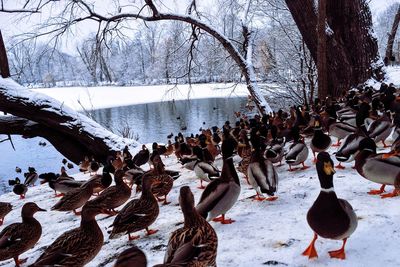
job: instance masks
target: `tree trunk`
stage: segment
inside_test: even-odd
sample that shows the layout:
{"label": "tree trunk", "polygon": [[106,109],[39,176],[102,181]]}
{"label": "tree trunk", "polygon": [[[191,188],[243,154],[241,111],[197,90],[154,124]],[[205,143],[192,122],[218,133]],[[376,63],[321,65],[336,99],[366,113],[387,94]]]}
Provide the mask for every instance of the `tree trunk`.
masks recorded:
{"label": "tree trunk", "polygon": [[318,96],[321,100],[326,98],[328,96],[327,77],[327,71],[326,48],[326,39],[327,41],[326,34],[326,0],[318,0],[318,22],[317,33],[318,37],[317,58],[318,84]]}
{"label": "tree trunk", "polygon": [[105,129],[100,125],[83,115],[65,106],[61,103],[45,95],[31,91],[19,85],[10,79],[0,79],[0,111],[6,112],[18,117],[26,119],[23,123],[19,120],[13,124],[7,118],[0,123],[0,134],[21,134],[26,137],[42,136],[52,143],[56,149],[74,163],[79,163],[85,155],[93,156],[99,161],[104,163],[112,151],[119,151],[123,149],[125,145],[136,145],[135,141],[119,137]]}
{"label": "tree trunk", "polygon": [[[326,32],[327,42],[327,70],[328,94],[334,97],[340,96],[342,92],[346,91],[372,77],[381,80],[383,77],[381,70],[382,65],[376,63],[379,59],[377,41],[372,35],[372,17],[368,5],[365,0],[356,0],[352,1],[344,0],[339,0],[335,1],[327,1],[326,12],[327,22],[329,27]],[[317,28],[318,20],[313,0],[285,0],[285,1],[314,60],[318,65],[317,54],[318,41]]]}
{"label": "tree trunk", "polygon": [[5,47],[2,36],[1,31],[0,29],[0,76],[4,78],[6,78],[10,77],[10,73],[8,60]]}
{"label": "tree trunk", "polygon": [[389,62],[393,56],[393,45],[400,20],[400,4],[399,4],[397,12],[395,16],[391,31],[388,37],[388,39],[386,51],[385,56],[387,57],[388,61]]}

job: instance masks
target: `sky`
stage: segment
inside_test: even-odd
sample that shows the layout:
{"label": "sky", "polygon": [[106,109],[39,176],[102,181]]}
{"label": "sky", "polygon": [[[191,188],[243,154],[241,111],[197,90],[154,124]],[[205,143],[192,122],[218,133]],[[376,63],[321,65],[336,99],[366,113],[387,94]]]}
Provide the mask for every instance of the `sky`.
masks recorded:
{"label": "sky", "polygon": [[[56,14],[59,10],[53,6],[52,8],[44,10],[43,14],[36,14],[29,16],[21,20],[21,15],[13,13],[12,14],[4,13],[0,13],[0,29],[6,43],[12,36],[28,32],[33,30],[35,25],[46,19],[48,14]],[[63,39],[63,43],[61,43],[61,49],[70,53],[74,53],[77,43],[83,38],[92,32],[96,32],[96,24],[88,21],[89,22],[82,23],[77,27],[73,28],[71,32]],[[400,2],[400,0],[370,0],[369,2],[373,16],[374,21],[385,9],[394,3]],[[164,0],[162,8],[168,12],[172,12],[178,10],[183,13],[187,4],[191,0]],[[110,5],[104,5],[104,1],[91,1],[93,2],[102,3],[95,6],[97,12],[102,13],[107,13],[108,9],[113,10],[114,6]],[[17,7],[16,3],[24,2],[24,0],[5,0],[5,6],[10,9]],[[197,1],[207,8],[209,7],[204,4],[216,2],[217,1],[208,0],[204,1]],[[122,5],[132,3],[132,0],[118,0]]]}

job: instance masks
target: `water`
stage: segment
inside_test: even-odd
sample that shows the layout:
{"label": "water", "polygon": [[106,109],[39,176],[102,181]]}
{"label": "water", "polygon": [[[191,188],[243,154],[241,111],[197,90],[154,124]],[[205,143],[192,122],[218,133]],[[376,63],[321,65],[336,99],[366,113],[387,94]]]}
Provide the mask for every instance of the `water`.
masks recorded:
{"label": "water", "polygon": [[[102,125],[116,133],[127,125],[133,130],[135,136],[139,138],[138,142],[143,143],[151,143],[155,141],[163,143],[167,143],[167,137],[172,131],[175,135],[180,131],[185,135],[195,134],[199,132],[199,127],[211,127],[216,125],[221,127],[227,119],[233,124],[235,123],[234,111],[243,111],[246,103],[246,98],[212,98],[208,99],[189,100],[170,102],[154,103],[103,109],[93,111],[93,118]],[[38,173],[47,172],[58,172],[62,164],[61,162],[64,157],[54,149],[52,145],[42,138],[24,139],[18,135],[12,137],[16,150],[15,152],[8,141],[0,143],[0,192],[6,192],[11,190],[7,181],[11,178],[19,177],[22,178],[21,174],[17,175],[14,167],[19,166],[23,172],[27,172],[28,165],[35,167]],[[77,167],[68,171],[71,174],[77,172]],[[47,146],[39,146],[39,142],[46,142]],[[4,135],[0,135],[0,140],[7,138]],[[181,130],[184,126],[188,130]],[[176,117],[180,117],[179,121]]]}

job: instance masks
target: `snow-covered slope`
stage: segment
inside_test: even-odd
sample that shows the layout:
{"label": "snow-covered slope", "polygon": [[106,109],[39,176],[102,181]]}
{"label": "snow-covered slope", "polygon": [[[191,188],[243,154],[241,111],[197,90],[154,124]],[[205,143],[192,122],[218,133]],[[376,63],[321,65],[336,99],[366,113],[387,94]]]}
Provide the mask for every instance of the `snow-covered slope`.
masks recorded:
{"label": "snow-covered slope", "polygon": [[[345,170],[337,170],[334,179],[336,192],[340,198],[347,199],[353,206],[359,218],[358,228],[346,244],[347,259],[343,261],[329,258],[327,251],[340,248],[342,242],[323,239],[318,239],[316,246],[319,255],[318,259],[310,261],[300,253],[308,246],[313,234],[306,221],[306,213],[319,193],[319,183],[315,168],[310,159],[306,163],[312,167],[305,171],[287,172],[288,166],[284,165],[277,168],[280,179],[277,202],[255,202],[249,198],[255,194],[240,174],[242,189],[239,200],[226,216],[237,221],[229,226],[211,222],[219,237],[217,262],[219,266],[264,266],[268,265],[293,266],[400,266],[399,249],[397,242],[400,238],[399,224],[400,218],[399,197],[391,199],[381,199],[377,196],[370,196],[366,192],[380,186],[364,179],[348,163]],[[179,187],[189,184],[198,202],[202,191],[197,189],[198,183],[193,172],[181,168],[175,157],[163,159],[168,168],[181,171],[182,175],[175,183],[169,198],[172,202],[169,206],[160,206],[160,214],[151,229],[159,229],[158,233],[149,237],[142,231],[140,240],[128,241],[127,236],[114,240],[109,240],[106,229],[115,219],[101,214],[97,218],[105,237],[105,243],[99,254],[88,266],[112,266],[117,255],[132,244],[137,245],[146,253],[150,266],[162,262],[170,233],[179,227],[183,218],[178,203]],[[20,200],[13,193],[2,195],[0,201],[11,201],[15,209],[4,219],[6,225],[20,220],[20,208],[26,202],[33,201],[48,211],[44,213],[37,213],[36,218],[42,223],[43,229],[42,237],[36,246],[21,256],[23,258],[28,257],[28,264],[34,262],[44,249],[48,245],[63,232],[78,226],[81,219],[69,212],[49,211],[57,200],[53,196],[52,190],[46,185],[30,187],[25,200]],[[0,266],[13,266],[13,260],[0,262]],[[87,175],[77,174],[76,179],[88,179]],[[221,166],[221,159],[217,159],[217,165]]]}

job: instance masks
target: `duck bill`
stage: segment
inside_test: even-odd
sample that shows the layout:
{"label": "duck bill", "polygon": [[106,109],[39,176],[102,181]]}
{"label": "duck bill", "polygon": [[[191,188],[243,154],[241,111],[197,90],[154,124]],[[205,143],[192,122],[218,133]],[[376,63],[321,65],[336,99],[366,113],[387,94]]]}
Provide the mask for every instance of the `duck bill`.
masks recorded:
{"label": "duck bill", "polygon": [[46,212],[47,210],[46,209],[38,208],[38,211]]}

